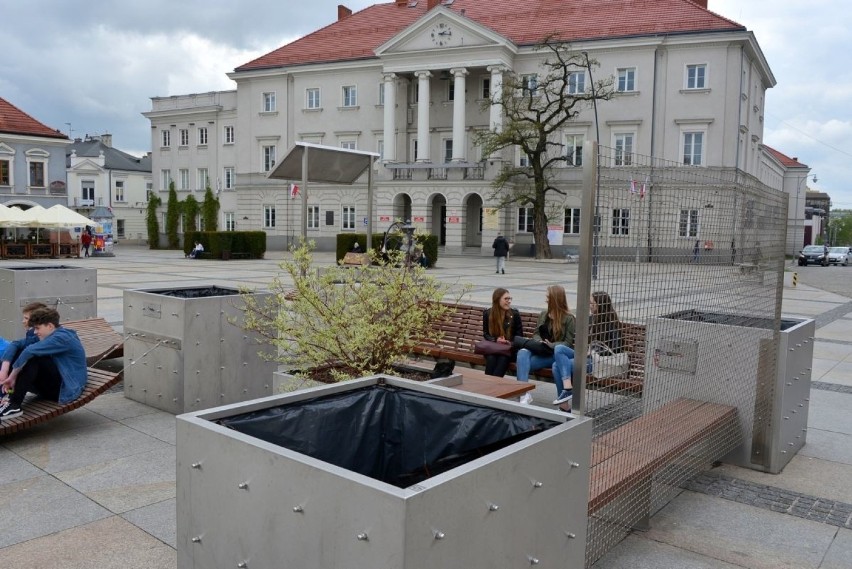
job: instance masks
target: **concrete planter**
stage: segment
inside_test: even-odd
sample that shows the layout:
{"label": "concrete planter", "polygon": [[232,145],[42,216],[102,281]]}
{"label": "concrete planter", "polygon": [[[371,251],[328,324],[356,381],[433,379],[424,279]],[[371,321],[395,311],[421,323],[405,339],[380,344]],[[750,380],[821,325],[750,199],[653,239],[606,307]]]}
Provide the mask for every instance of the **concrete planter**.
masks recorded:
{"label": "concrete planter", "polygon": [[[125,371],[125,396],[129,398],[171,413],[179,413],[247,400],[272,394],[271,376],[278,364],[263,360],[258,354],[261,348],[253,334],[244,331],[230,320],[240,320],[242,301],[238,290],[218,287],[190,287],[166,289],[124,291],[125,359],[129,364]],[[268,293],[255,293],[261,303]]]}
{"label": "concrete planter", "polygon": [[[498,567],[580,567],[584,565],[591,431],[591,420],[392,377],[375,376],[183,415],[177,418],[177,520],[178,568],[195,569],[227,567],[286,567],[432,569],[439,567],[489,568]],[[373,465],[371,451],[377,443],[394,463],[399,455],[439,454],[438,460],[424,463],[416,482],[406,487],[347,464],[340,454]],[[328,449],[322,459],[319,451],[299,451],[243,428],[257,417],[276,417],[295,445]],[[461,434],[461,443],[482,444],[468,457],[442,434]],[[516,427],[526,431],[498,442],[490,439]],[[400,424],[384,415],[393,405],[407,422]],[[464,454],[464,461],[430,471],[430,467]],[[360,429],[359,421],[370,422],[379,429]],[[418,405],[430,405],[425,421]],[[339,414],[355,412],[355,422]],[[369,413],[363,413],[363,400],[379,403],[368,403]]]}
{"label": "concrete planter", "polygon": [[51,266],[29,265],[0,268],[0,337],[12,339],[21,337],[23,331],[21,323],[21,308],[31,302],[39,301],[58,310],[62,321],[97,317],[97,269],[60,265]]}

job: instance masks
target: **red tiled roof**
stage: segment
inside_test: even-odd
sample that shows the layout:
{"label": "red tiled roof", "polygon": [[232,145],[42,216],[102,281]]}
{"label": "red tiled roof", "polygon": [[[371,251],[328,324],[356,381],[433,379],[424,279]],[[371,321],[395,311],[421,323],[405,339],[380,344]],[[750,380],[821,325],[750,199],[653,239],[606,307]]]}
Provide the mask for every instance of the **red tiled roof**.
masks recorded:
{"label": "red tiled roof", "polygon": [[[606,38],[721,31],[746,30],[743,26],[703,8],[690,0],[457,0],[445,7],[492,30],[519,45],[535,45],[554,33],[565,42]],[[373,5],[236,68],[241,71],[303,64],[354,60],[375,57],[374,50],[426,13],[427,0],[420,0],[414,8],[393,2]]]}
{"label": "red tiled roof", "polygon": [[51,128],[38,121],[4,99],[0,97],[0,133],[4,133],[67,139],[68,137],[59,131]]}
{"label": "red tiled roof", "polygon": [[797,158],[792,158],[771,147],[764,145],[764,148],[773,156],[784,166],[787,168],[807,168],[808,166],[798,161]]}

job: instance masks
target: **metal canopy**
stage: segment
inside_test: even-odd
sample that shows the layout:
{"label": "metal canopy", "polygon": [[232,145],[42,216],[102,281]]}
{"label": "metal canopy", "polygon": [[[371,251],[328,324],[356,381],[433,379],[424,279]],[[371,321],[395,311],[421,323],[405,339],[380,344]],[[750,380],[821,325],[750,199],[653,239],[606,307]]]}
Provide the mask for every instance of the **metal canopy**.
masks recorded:
{"label": "metal canopy", "polygon": [[353,184],[366,170],[368,174],[367,239],[367,249],[372,248],[373,218],[373,204],[372,163],[381,156],[376,153],[321,145],[304,142],[296,142],[294,146],[266,177],[273,179],[279,179],[295,181],[301,180],[302,215],[302,237],[307,239],[307,206],[308,184],[312,182],[339,184]]}

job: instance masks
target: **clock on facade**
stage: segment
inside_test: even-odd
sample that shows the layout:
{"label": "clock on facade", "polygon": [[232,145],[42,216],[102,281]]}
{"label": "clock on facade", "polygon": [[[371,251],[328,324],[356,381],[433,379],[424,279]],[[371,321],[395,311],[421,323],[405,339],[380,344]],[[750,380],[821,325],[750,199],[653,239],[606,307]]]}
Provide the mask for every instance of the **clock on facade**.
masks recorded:
{"label": "clock on facade", "polygon": [[452,39],[452,30],[449,24],[442,22],[434,26],[431,31],[431,39],[434,44],[438,46],[444,46],[449,44]]}

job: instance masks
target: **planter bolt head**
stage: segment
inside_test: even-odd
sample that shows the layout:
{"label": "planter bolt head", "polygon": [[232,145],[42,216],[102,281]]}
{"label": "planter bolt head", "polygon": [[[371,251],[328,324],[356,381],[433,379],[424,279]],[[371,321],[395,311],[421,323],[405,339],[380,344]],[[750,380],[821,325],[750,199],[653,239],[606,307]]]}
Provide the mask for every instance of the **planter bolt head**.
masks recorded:
{"label": "planter bolt head", "polygon": [[492,504],[489,504],[489,511],[497,511],[499,508],[500,507],[496,504]]}
{"label": "planter bolt head", "polygon": [[202,539],[202,537],[200,536],[196,536],[191,538],[191,542],[194,543],[201,543]]}
{"label": "planter bolt head", "polygon": [[303,513],[304,511],[303,507],[302,505],[298,505],[293,507],[293,512],[296,513]]}
{"label": "planter bolt head", "polygon": [[359,533],[356,537],[357,540],[362,541],[369,541],[369,538],[367,534],[365,533]]}
{"label": "planter bolt head", "polygon": [[569,461],[569,466],[572,468],[579,468],[580,464],[577,462],[573,461]]}
{"label": "planter bolt head", "polygon": [[565,532],[567,537],[570,539],[574,539],[576,538],[576,534],[572,532]]}
{"label": "planter bolt head", "polygon": [[539,481],[533,481],[532,485],[533,485],[534,488],[541,488],[543,485],[543,483]]}
{"label": "planter bolt head", "polygon": [[243,490],[247,490],[249,486],[247,482],[243,482],[243,483],[238,484],[238,488]]}
{"label": "planter bolt head", "polygon": [[196,462],[191,464],[191,468],[196,469],[201,469],[202,467],[202,463],[200,462]]}
{"label": "planter bolt head", "polygon": [[441,540],[445,538],[445,533],[440,531],[436,531],[438,530],[434,531],[434,539],[437,540]]}
{"label": "planter bolt head", "polygon": [[537,558],[530,556],[528,557],[530,565],[538,565],[540,562],[541,561]]}
{"label": "planter bolt head", "polygon": [[242,561],[237,564],[237,568],[240,569],[246,569],[248,566],[246,561]]}

